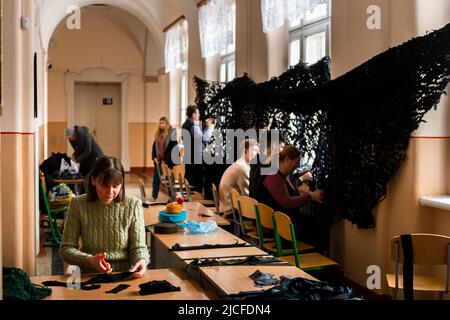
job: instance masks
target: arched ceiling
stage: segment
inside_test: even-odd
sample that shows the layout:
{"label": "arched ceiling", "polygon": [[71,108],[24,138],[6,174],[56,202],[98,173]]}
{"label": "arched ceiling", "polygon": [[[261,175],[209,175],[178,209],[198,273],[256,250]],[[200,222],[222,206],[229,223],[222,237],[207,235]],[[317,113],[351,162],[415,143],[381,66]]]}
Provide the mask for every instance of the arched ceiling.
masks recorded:
{"label": "arched ceiling", "polygon": [[[75,5],[81,8],[91,5],[98,4],[106,5],[118,8],[129,14],[121,15],[119,10],[110,10],[109,14],[111,18],[123,26],[133,35],[140,47],[145,52],[145,47],[153,52],[152,55],[151,68],[160,67],[164,65],[163,57],[164,47],[164,34],[162,30],[171,22],[181,14],[185,15],[189,19],[197,19],[197,13],[196,0],[91,0],[41,0],[38,2],[38,10],[39,32],[44,52],[48,52],[48,47],[52,36],[58,26],[68,15],[67,11],[69,7]],[[145,37],[143,37],[142,25],[148,30]],[[133,23],[129,16],[137,18],[140,22],[134,21]]]}

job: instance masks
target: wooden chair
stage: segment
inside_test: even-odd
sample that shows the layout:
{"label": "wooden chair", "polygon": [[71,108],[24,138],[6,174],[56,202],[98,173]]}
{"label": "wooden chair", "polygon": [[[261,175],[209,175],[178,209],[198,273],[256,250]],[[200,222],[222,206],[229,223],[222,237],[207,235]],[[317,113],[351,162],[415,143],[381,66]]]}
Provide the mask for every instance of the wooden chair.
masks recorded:
{"label": "wooden chair", "polygon": [[[275,211],[272,218],[273,222],[277,247],[277,255],[282,260],[290,263],[305,271],[321,269],[328,267],[335,267],[339,265],[336,262],[318,253],[311,253],[299,254],[299,249],[297,243],[294,227],[289,216],[281,212]],[[282,238],[292,243],[293,249],[293,255],[285,255],[283,251],[281,238]]]}
{"label": "wooden chair", "polygon": [[50,209],[50,207],[47,198],[47,193],[45,181],[45,177],[41,175],[40,184],[40,188],[43,200],[45,213],[47,217],[50,229],[51,235],[51,241],[50,246],[60,246],[62,238],[62,230],[58,224],[58,220],[62,220],[64,221],[66,213],[68,212],[68,206],[56,209]]}
{"label": "wooden chair", "polygon": [[[450,237],[436,234],[411,234],[412,240],[413,265],[432,266],[446,266],[445,276],[433,275],[413,275],[413,291],[422,291],[437,292],[441,301],[444,295],[448,293],[449,288],[450,268]],[[390,247],[391,255],[391,259],[395,264],[395,273],[386,275],[389,288],[393,288],[393,297],[395,300],[399,289],[403,289],[403,278],[399,271],[399,264],[404,262],[404,255],[400,236],[396,236],[391,239]]]}
{"label": "wooden chair", "polygon": [[[274,210],[270,207],[262,203],[258,203],[255,207],[256,215],[257,229],[258,227],[259,245],[260,249],[276,254],[278,249],[277,248],[277,244],[275,238],[265,238],[263,228],[267,230],[274,230],[273,222],[273,218]],[[299,253],[304,253],[314,251],[315,247],[297,240],[297,246]],[[283,255],[290,255],[294,254],[293,248],[289,249],[283,249]]]}
{"label": "wooden chair", "polygon": [[185,177],[184,182],[184,186],[186,190],[186,195],[185,197],[186,201],[195,201],[200,203],[206,207],[215,207],[215,205],[214,200],[210,200],[204,199],[202,194],[198,192],[195,192],[191,191],[191,188],[188,180]]}
{"label": "wooden chair", "polygon": [[160,175],[160,179],[161,183],[165,185],[170,193],[174,196],[168,200],[170,201],[174,201],[175,193],[174,182],[172,178],[171,177],[171,171],[170,169],[164,161],[162,161],[161,164],[161,171],[157,166],[157,170]]}
{"label": "wooden chair", "polygon": [[214,202],[214,203],[216,210],[216,214],[223,216],[223,214],[220,210],[219,199],[219,197],[216,185],[213,182],[212,185],[212,191]]}
{"label": "wooden chair", "polygon": [[243,235],[242,232],[241,225],[243,225],[242,217],[239,215],[238,200],[238,199],[240,195],[238,191],[233,188],[232,187],[230,194],[230,199],[232,206],[232,211],[234,227],[234,234],[239,237]]}
{"label": "wooden chair", "polygon": [[[256,229],[256,214],[255,207],[258,203],[257,200],[247,196],[239,196],[237,201],[238,205],[238,211],[240,219],[240,224],[242,235],[249,238],[251,243],[255,243],[259,242],[259,238]],[[247,219],[246,221],[243,219]]]}

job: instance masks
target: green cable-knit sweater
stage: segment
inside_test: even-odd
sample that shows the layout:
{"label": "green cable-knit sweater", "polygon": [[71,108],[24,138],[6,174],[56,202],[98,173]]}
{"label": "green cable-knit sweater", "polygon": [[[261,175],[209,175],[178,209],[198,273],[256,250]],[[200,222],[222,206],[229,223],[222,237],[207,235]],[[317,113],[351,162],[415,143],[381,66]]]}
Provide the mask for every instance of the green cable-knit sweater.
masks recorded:
{"label": "green cable-knit sweater", "polygon": [[[106,261],[111,264],[113,271],[126,271],[139,260],[145,259],[148,264],[149,258],[148,250],[145,241],[145,231],[142,204],[140,200],[134,196],[126,195],[124,205],[114,202],[108,206],[98,201],[88,202],[86,194],[72,199],[66,220],[60,250],[60,256],[66,263],[79,266],[83,274],[96,272],[87,264],[87,258],[96,254],[106,252],[107,256]],[[79,248],[79,239],[81,239],[81,248]]]}

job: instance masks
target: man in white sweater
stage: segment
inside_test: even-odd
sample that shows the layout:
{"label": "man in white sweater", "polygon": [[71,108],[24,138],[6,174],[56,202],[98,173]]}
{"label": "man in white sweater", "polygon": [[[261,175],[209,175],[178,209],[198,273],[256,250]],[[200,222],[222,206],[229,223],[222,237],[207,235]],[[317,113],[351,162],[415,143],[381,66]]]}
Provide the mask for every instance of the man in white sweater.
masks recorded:
{"label": "man in white sweater", "polygon": [[241,144],[241,158],[232,164],[224,173],[220,182],[219,189],[219,195],[220,211],[224,213],[225,217],[230,217],[232,213],[232,206],[230,198],[231,190],[233,188],[237,190],[240,195],[249,196],[249,190],[250,162],[256,157],[259,152],[259,145],[257,141],[253,139],[246,139]]}

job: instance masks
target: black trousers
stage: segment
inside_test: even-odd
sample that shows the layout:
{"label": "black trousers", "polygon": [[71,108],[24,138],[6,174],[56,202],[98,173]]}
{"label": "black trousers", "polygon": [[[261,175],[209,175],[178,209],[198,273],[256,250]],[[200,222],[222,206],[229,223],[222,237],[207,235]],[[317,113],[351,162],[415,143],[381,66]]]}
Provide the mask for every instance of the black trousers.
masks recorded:
{"label": "black trousers", "polygon": [[202,193],[204,184],[204,178],[203,165],[201,164],[186,164],[185,167],[185,176],[188,180],[190,184],[190,185],[194,187],[195,191]]}

